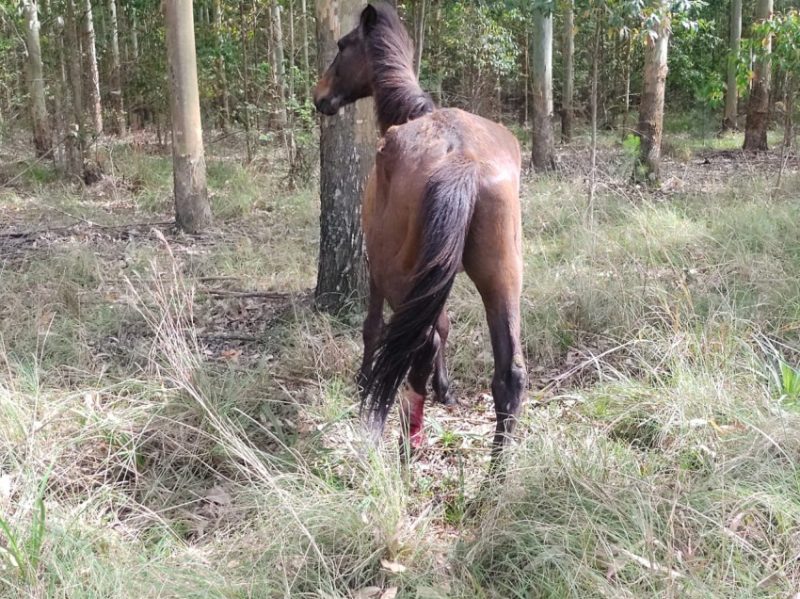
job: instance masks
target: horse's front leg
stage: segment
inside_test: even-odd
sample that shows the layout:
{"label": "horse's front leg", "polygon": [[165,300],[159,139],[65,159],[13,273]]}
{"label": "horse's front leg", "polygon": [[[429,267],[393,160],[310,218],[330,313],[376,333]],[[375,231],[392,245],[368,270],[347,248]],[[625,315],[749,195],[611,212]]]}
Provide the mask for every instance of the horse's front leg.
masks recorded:
{"label": "horse's front leg", "polygon": [[372,371],[374,353],[380,340],[384,326],[383,313],[384,297],[370,276],[369,294],[367,314],[363,324],[362,332],[364,347],[364,352],[361,366],[357,378],[357,383],[361,397],[364,398],[366,391],[365,387]]}

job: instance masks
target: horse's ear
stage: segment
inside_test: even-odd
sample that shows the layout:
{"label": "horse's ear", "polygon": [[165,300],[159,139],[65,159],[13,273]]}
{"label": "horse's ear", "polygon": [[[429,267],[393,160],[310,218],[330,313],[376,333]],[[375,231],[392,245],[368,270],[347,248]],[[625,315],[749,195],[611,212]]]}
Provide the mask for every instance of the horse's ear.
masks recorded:
{"label": "horse's ear", "polygon": [[365,35],[369,35],[377,23],[378,17],[377,11],[373,5],[368,4],[361,13],[360,22],[361,27]]}

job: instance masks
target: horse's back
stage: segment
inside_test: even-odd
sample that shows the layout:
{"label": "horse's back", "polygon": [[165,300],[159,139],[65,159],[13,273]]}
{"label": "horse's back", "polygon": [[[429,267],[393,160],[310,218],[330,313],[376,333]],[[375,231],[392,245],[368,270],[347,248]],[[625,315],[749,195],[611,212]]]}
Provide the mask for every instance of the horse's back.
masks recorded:
{"label": "horse's back", "polygon": [[514,135],[504,126],[488,119],[456,108],[443,108],[398,126],[390,127],[382,139],[379,147],[378,160],[393,160],[404,159],[409,161],[424,159],[429,164],[454,152],[458,152],[483,164],[498,163],[508,163],[518,169],[521,161],[519,145]]}
{"label": "horse's back", "polygon": [[407,283],[418,257],[422,228],[423,203],[427,186],[434,175],[450,168],[452,160],[473,161],[478,178],[479,197],[475,200],[475,210],[469,238],[474,239],[480,231],[490,231],[499,227],[519,228],[518,188],[520,165],[520,146],[512,133],[502,125],[459,109],[448,108],[438,110],[398,126],[390,127],[379,142],[375,166],[365,194],[362,219],[370,266],[374,278],[391,304],[401,301],[407,289]]}

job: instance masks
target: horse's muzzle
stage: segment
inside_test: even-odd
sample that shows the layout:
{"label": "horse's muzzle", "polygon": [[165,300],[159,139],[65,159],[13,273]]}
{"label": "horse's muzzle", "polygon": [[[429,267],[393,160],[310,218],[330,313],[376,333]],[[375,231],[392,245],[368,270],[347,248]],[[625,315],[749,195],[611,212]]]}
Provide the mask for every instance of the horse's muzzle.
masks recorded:
{"label": "horse's muzzle", "polygon": [[337,114],[340,106],[340,104],[335,97],[325,97],[321,98],[315,98],[314,103],[317,111],[328,116],[333,116]]}

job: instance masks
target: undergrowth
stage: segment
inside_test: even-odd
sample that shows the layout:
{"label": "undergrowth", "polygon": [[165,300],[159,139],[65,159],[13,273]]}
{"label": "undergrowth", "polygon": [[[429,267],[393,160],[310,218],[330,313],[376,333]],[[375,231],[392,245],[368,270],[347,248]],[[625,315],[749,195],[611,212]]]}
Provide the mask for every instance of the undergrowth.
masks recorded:
{"label": "undergrowth", "polygon": [[[317,215],[313,190],[279,194],[280,184],[241,166],[220,162],[209,173],[218,222],[207,244],[156,228],[114,237],[84,228],[78,234],[46,237],[0,258],[0,595],[10,597],[393,597],[457,598],[600,597],[788,597],[800,586],[800,432],[800,251],[796,235],[800,209],[790,193],[761,194],[773,178],[745,171],[708,191],[693,180],[667,194],[646,194],[616,180],[605,181],[590,208],[583,186],[564,175],[528,181],[523,192],[525,278],[522,325],[532,389],[502,481],[485,479],[492,417],[487,399],[493,364],[481,301],[468,281],[459,278],[449,305],[452,323],[448,355],[460,412],[431,406],[427,423],[432,445],[411,465],[403,465],[395,448],[396,420],[382,449],[369,446],[358,425],[353,378],[360,355],[359,318],[316,314],[305,293],[314,283]],[[115,157],[120,176],[139,183],[115,192],[131,212],[169,213],[166,157],[135,155]],[[82,190],[58,188],[74,212],[93,200]],[[26,207],[25,197],[0,195],[1,206]],[[798,183],[797,173],[787,173],[786,191]]]}

